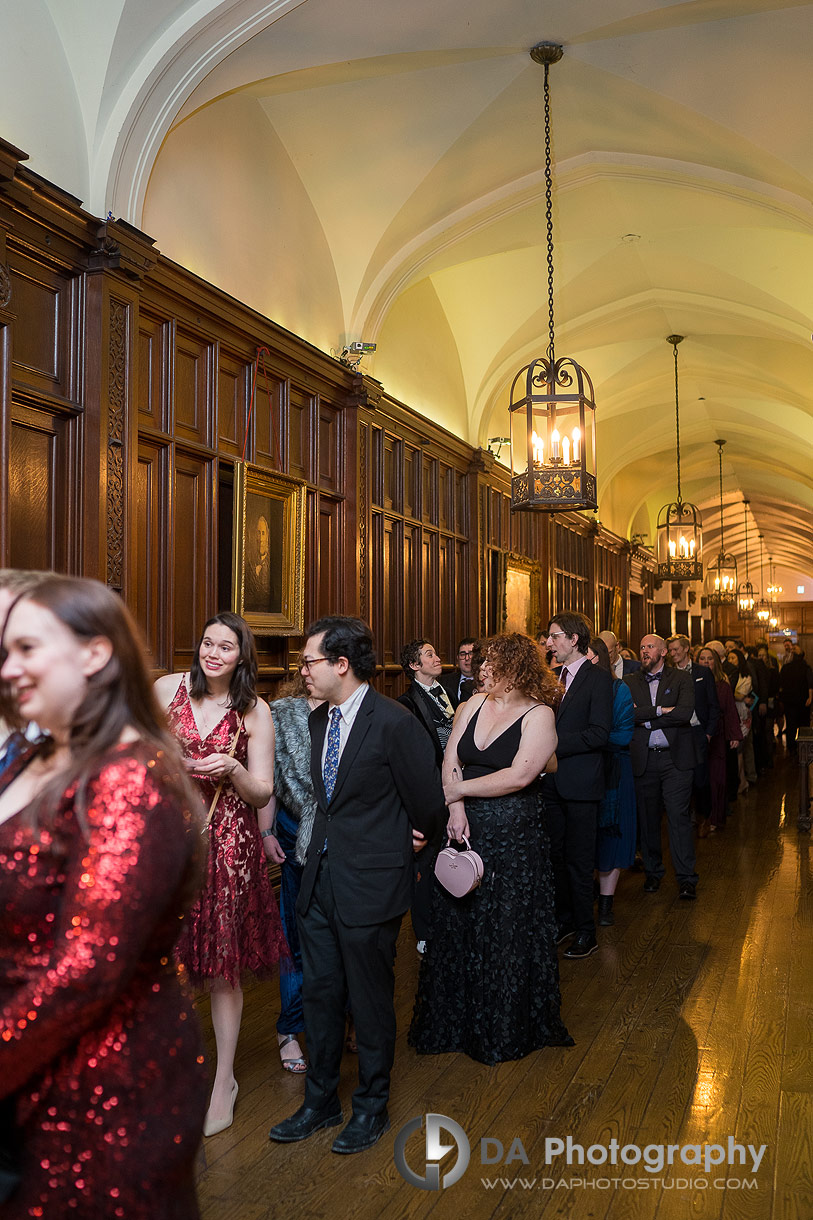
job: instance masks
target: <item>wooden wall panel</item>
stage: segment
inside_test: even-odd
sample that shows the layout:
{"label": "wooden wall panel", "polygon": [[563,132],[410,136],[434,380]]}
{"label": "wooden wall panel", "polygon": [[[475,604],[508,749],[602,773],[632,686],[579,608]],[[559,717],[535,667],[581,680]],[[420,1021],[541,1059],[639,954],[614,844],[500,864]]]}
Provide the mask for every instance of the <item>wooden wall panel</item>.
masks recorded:
{"label": "wooden wall panel", "polygon": [[[233,464],[242,453],[257,351],[263,351],[245,457],[263,469],[288,471],[307,488],[305,600],[307,616],[330,611],[369,615],[386,672],[381,684],[393,694],[404,688],[397,657],[407,638],[427,635],[451,665],[458,639],[496,624],[501,552],[510,549],[542,562],[547,578],[543,598],[595,607],[598,591],[629,580],[629,563],[618,539],[586,539],[587,522],[572,513],[563,521],[510,513],[509,472],[488,453],[474,449],[389,396],[379,384],[345,367],[160,255],[150,238],[120,221],[100,222],[20,164],[16,150],[0,141],[0,261],[10,269],[10,297],[0,275],[0,327],[8,338],[0,349],[0,506],[3,561],[87,572],[122,588],[151,642],[155,667],[187,666],[201,625],[228,593],[231,537],[228,518]],[[262,678],[269,685],[281,675],[301,641],[279,637],[258,640]],[[638,559],[635,576],[651,618],[651,578],[637,573],[651,561]],[[111,535],[122,560],[111,569]]]}
{"label": "wooden wall panel", "polygon": [[315,617],[337,613],[337,591],[339,587],[339,504],[324,497],[319,497],[318,531],[318,556],[319,560],[318,583],[318,593]]}
{"label": "wooden wall panel", "polygon": [[440,619],[439,608],[439,601],[442,595],[444,601],[450,600],[451,586],[445,585],[441,587],[439,579],[439,540],[436,532],[422,531],[422,558],[419,588],[419,602],[421,609],[421,619],[417,629],[421,635],[432,641],[438,651],[441,647],[439,632]]}
{"label": "wooden wall panel", "polygon": [[288,473],[307,481],[314,481],[314,468],[311,443],[312,433],[311,419],[314,400],[292,384],[288,399]]}
{"label": "wooden wall panel", "polygon": [[165,433],[169,428],[167,392],[167,362],[168,326],[166,320],[152,315],[142,310],[139,314],[137,350],[138,354],[138,425],[142,428],[149,428]]}
{"label": "wooden wall panel", "polygon": [[8,497],[10,552],[9,566],[36,570],[51,569],[63,572],[74,570],[76,561],[76,539],[72,528],[75,522],[72,488],[73,483],[71,433],[72,421],[47,411],[14,404],[12,411],[9,452]]}
{"label": "wooden wall panel", "polygon": [[173,667],[180,669],[189,669],[197,638],[206,619],[212,612],[214,590],[213,565],[215,550],[213,496],[214,463],[210,460],[182,452],[176,454],[174,478],[173,630],[174,640]]}
{"label": "wooden wall panel", "polygon": [[254,454],[252,460],[259,465],[278,470],[285,470],[284,436],[282,424],[284,412],[283,407],[289,389],[286,382],[261,365],[256,378],[253,420]]}
{"label": "wooden wall panel", "polygon": [[251,368],[240,356],[221,348],[218,357],[217,397],[218,451],[240,459],[242,453],[248,412],[251,378]]}
{"label": "wooden wall panel", "polygon": [[65,398],[70,397],[70,351],[69,347],[73,295],[67,277],[48,266],[29,257],[18,255],[9,258],[11,278],[11,296],[17,319],[14,329],[13,346],[13,377],[22,383]]}
{"label": "wooden wall panel", "polygon": [[166,598],[166,579],[169,537],[166,528],[168,517],[169,489],[168,484],[169,456],[167,446],[142,438],[139,443],[136,480],[135,583],[134,613],[147,642],[150,661],[153,668],[167,670],[171,661],[167,645],[168,609]]}
{"label": "wooden wall panel", "polygon": [[339,492],[344,468],[344,451],[342,429],[342,418],[330,404],[320,401],[318,416],[318,481],[321,488],[333,492]]}
{"label": "wooden wall panel", "polygon": [[420,518],[420,490],[421,468],[420,452],[412,446],[407,445],[405,449],[402,481],[403,485],[403,512],[406,517],[414,519]]}
{"label": "wooden wall panel", "polygon": [[173,397],[174,405],[174,431],[178,437],[209,446],[214,433],[212,372],[214,363],[213,344],[178,327],[176,332],[175,345]]}

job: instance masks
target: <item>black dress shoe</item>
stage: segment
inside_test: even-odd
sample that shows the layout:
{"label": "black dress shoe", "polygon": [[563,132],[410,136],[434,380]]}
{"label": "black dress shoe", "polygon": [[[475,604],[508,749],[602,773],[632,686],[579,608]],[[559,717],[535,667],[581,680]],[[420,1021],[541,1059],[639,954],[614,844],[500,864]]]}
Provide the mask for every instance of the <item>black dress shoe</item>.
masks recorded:
{"label": "black dress shoe", "polygon": [[269,1137],[272,1141],[285,1143],[296,1142],[306,1139],[320,1129],[339,1125],[343,1118],[341,1110],[334,1107],[315,1109],[303,1105],[292,1115],[270,1129]]}
{"label": "black dress shoe", "polygon": [[557,929],[555,942],[558,946],[575,934],[575,928],[564,925],[559,925]]}
{"label": "black dress shoe", "polygon": [[379,1114],[353,1114],[347,1125],[335,1140],[332,1146],[332,1151],[341,1154],[351,1154],[365,1150],[373,1146],[390,1127],[390,1123],[386,1109]]}
{"label": "black dress shoe", "polygon": [[685,881],[680,884],[679,891],[679,898],[687,900],[695,900],[697,896],[695,884],[688,881]]}
{"label": "black dress shoe", "polygon": [[563,956],[569,959],[577,959],[586,957],[597,951],[599,946],[594,935],[591,933],[582,932],[577,934],[571,944],[564,952]]}
{"label": "black dress shoe", "polygon": [[661,882],[659,877],[651,874],[647,874],[645,880],[643,888],[646,893],[654,893],[659,890]]}

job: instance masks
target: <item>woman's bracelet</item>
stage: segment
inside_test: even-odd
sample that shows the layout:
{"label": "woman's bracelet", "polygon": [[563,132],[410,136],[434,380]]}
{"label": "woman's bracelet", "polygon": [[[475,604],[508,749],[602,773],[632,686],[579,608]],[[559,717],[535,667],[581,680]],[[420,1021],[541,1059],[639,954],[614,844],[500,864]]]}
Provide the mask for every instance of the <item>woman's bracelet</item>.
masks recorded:
{"label": "woman's bracelet", "polygon": [[274,835],[275,832],[273,827],[261,831],[261,837],[264,839],[270,836]]}

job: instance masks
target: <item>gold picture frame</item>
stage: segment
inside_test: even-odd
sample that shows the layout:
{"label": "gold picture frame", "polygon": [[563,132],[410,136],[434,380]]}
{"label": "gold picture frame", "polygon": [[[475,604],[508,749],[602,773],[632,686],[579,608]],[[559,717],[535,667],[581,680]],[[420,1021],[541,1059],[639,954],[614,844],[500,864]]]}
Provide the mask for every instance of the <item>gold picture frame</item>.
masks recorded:
{"label": "gold picture frame", "polygon": [[289,476],[238,461],[234,467],[233,558],[232,575],[232,610],[243,617],[251,629],[259,634],[280,636],[301,635],[304,630],[305,484]]}
{"label": "gold picture frame", "polygon": [[536,639],[541,629],[541,611],[542,569],[539,563],[519,554],[508,552],[503,555],[502,586],[502,619],[501,630],[505,632],[522,632]]}

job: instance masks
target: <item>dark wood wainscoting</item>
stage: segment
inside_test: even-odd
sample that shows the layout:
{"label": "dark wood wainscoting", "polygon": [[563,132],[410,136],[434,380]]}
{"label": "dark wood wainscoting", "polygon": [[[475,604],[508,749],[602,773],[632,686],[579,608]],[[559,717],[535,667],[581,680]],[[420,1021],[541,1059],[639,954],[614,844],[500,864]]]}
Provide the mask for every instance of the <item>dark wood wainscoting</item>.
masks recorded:
{"label": "dark wood wainscoting", "polygon": [[[653,618],[648,563],[592,518],[510,513],[510,473],[489,454],[462,441],[390,397],[379,383],[357,374],[161,256],[151,239],[123,222],[102,223],[83,212],[76,201],[23,168],[18,151],[0,141],[0,464],[0,563],[20,567],[46,568],[98,577],[123,594],[143,630],[155,671],[187,667],[204,619],[231,601],[232,472],[238,459],[301,479],[306,489],[305,620],[332,612],[359,614],[372,623],[383,667],[381,688],[395,695],[404,687],[398,659],[405,641],[425,635],[452,664],[459,637],[497,631],[502,624],[501,559],[510,552],[537,562],[542,569],[540,624],[563,605],[582,610],[604,627],[620,589],[622,634],[629,632],[630,581],[635,581],[635,628]],[[296,637],[258,639],[263,683],[270,686],[287,671],[302,642]]]}

